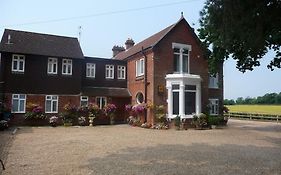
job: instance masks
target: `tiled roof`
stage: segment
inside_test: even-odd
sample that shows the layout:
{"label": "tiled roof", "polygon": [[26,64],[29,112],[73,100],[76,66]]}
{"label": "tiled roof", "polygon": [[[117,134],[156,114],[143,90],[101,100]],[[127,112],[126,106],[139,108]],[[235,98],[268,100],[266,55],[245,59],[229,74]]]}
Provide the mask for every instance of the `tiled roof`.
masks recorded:
{"label": "tiled roof", "polygon": [[129,49],[125,51],[121,52],[115,56],[115,60],[116,59],[122,60],[127,58],[141,51],[143,47],[144,50],[154,46],[156,44],[172,29],[175,25],[176,24],[174,24],[170,26],[153,35],[146,39],[138,43]]}
{"label": "tiled roof", "polygon": [[[84,57],[77,38],[60,36],[45,34],[36,33],[30,32],[5,29],[0,45],[0,51],[4,52],[8,52],[25,54],[29,54],[49,56],[60,57],[73,58],[84,59]],[[8,37],[10,34],[10,43],[8,43]]]}
{"label": "tiled roof", "polygon": [[82,91],[82,94],[88,96],[99,96],[116,97],[131,97],[131,95],[128,89],[126,88],[121,88],[105,87],[84,87]]}

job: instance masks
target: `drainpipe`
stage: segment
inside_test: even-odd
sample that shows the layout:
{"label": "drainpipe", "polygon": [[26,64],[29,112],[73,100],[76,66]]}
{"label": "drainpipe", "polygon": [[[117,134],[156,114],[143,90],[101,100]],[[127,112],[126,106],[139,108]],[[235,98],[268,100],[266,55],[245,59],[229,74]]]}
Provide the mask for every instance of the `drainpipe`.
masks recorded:
{"label": "drainpipe", "polygon": [[[145,55],[143,47],[142,48],[141,54],[142,53],[144,57],[144,97],[145,95],[144,100],[144,101],[147,105],[147,84],[148,86],[147,79],[147,56]],[[147,122],[147,110],[145,110],[145,122]]]}

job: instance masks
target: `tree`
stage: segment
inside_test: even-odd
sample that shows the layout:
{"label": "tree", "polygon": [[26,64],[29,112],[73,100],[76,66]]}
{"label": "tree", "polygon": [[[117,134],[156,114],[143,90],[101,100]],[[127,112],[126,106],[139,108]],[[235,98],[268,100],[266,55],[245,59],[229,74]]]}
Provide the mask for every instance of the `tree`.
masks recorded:
{"label": "tree", "polygon": [[253,68],[260,65],[260,61],[269,50],[275,51],[275,55],[267,67],[272,70],[275,68],[281,68],[281,19],[280,15],[281,9],[281,0],[239,0],[235,1],[231,0],[207,0],[203,9],[200,13],[200,19],[199,38],[203,41],[203,45],[206,49],[208,58],[210,71],[214,73],[217,71],[217,67],[231,56],[237,62],[236,66],[240,72],[244,72],[247,70],[253,70]]}

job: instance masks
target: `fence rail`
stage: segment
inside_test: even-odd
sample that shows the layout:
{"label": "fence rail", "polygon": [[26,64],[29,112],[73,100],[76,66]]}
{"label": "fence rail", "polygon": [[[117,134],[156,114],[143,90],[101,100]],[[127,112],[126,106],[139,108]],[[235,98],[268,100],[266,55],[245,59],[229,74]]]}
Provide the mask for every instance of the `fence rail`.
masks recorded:
{"label": "fence rail", "polygon": [[223,115],[226,116],[230,118],[237,118],[244,119],[255,120],[272,121],[276,121],[277,123],[280,122],[281,118],[281,116],[279,115],[265,114],[249,113],[234,112],[230,112]]}

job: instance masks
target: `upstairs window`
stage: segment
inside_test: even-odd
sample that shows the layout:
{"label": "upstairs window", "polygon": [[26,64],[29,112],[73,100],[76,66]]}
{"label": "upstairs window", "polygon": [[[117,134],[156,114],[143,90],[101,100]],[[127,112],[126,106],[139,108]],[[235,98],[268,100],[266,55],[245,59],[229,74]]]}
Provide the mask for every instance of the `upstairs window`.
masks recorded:
{"label": "upstairs window", "polygon": [[100,109],[103,109],[106,104],[107,104],[107,100],[106,97],[96,97],[96,103]]}
{"label": "upstairs window", "polygon": [[126,67],[124,66],[118,66],[118,70],[117,75],[118,79],[125,79],[126,75]]}
{"label": "upstairs window", "polygon": [[143,76],[144,74],[144,59],[143,58],[136,61],[136,77]]}
{"label": "upstairs window", "polygon": [[12,71],[15,72],[24,72],[25,68],[25,56],[23,55],[13,55],[12,60]]}
{"label": "upstairs window", "polygon": [[209,88],[219,88],[219,87],[218,83],[219,85],[218,80],[218,72],[217,74],[213,76],[211,75],[209,75]]}
{"label": "upstairs window", "polygon": [[50,74],[57,74],[57,58],[48,58],[48,64],[47,73]]}
{"label": "upstairs window", "polygon": [[210,115],[218,115],[219,109],[219,100],[217,99],[209,99],[209,103],[210,111],[209,110]]}
{"label": "upstairs window", "polygon": [[95,78],[95,71],[96,65],[93,63],[87,63],[86,66],[86,77]]}
{"label": "upstairs window", "polygon": [[173,48],[173,57],[174,55],[173,62],[173,68],[175,73],[189,73],[189,51],[191,51],[191,46],[189,45],[175,43],[174,42],[172,46]]}
{"label": "upstairs window", "polygon": [[88,104],[88,96],[81,96],[80,98],[80,102],[81,106],[87,106]]}
{"label": "upstairs window", "polygon": [[57,113],[58,111],[58,96],[56,95],[46,95],[45,108],[45,112],[48,113]]}
{"label": "upstairs window", "polygon": [[25,113],[26,103],[26,95],[24,94],[13,94],[12,97],[12,112],[15,113]]}
{"label": "upstairs window", "polygon": [[72,60],[70,59],[63,59],[62,62],[62,74],[65,75],[72,75]]}
{"label": "upstairs window", "polygon": [[106,79],[114,79],[114,65],[106,65],[106,76],[105,74]]}

